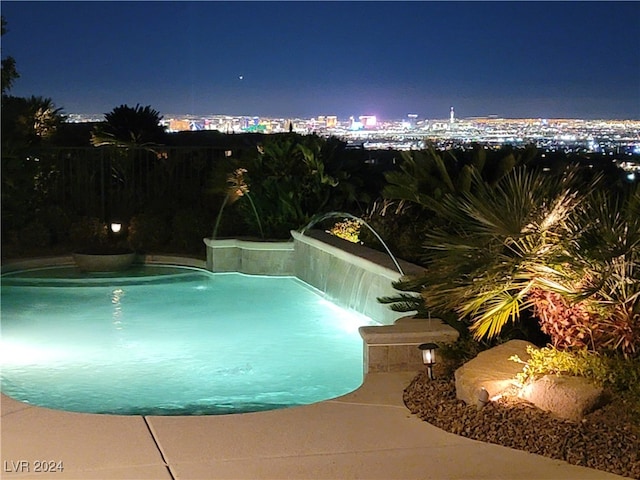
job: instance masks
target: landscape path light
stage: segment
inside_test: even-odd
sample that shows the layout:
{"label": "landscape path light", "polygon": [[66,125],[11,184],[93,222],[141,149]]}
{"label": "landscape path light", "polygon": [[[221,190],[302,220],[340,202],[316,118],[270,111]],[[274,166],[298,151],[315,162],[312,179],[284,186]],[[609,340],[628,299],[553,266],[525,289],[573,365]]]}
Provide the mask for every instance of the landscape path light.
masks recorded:
{"label": "landscape path light", "polygon": [[110,228],[113,233],[116,234],[120,232],[122,228],[122,224],[120,223],[114,222],[110,224]]}
{"label": "landscape path light", "polygon": [[429,379],[434,380],[435,378],[433,371],[433,367],[436,362],[436,358],[435,351],[439,348],[437,344],[433,343],[423,343],[418,346],[422,353],[422,359],[425,366],[426,366]]}

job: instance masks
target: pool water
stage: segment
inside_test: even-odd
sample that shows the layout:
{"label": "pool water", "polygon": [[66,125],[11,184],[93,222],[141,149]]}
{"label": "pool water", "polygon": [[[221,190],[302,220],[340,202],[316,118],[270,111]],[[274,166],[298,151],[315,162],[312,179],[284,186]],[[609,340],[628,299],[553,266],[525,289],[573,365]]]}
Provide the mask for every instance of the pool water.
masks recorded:
{"label": "pool water", "polygon": [[1,301],[0,376],[2,392],[20,401],[61,410],[112,414],[187,415],[242,413],[313,403],[345,394],[357,388],[363,381],[362,341],[357,327],[375,323],[367,317],[338,307],[296,277],[268,277],[237,274],[215,274],[198,269],[156,266],[135,268],[120,276],[83,274],[73,268],[40,269],[2,275]]}

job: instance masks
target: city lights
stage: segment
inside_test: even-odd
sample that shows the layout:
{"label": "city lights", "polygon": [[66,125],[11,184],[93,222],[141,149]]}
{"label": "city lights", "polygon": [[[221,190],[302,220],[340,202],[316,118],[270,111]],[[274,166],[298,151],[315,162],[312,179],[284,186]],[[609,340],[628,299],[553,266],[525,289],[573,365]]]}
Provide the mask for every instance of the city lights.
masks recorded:
{"label": "city lights", "polygon": [[[260,132],[268,134],[292,131],[299,134],[313,134],[336,137],[354,146],[367,149],[386,149],[403,150],[422,149],[427,143],[445,147],[464,147],[479,143],[491,148],[504,145],[521,146],[532,144],[541,150],[606,154],[620,156],[620,161],[624,162],[623,156],[638,155],[640,151],[640,120],[597,120],[532,118],[512,119],[493,116],[460,118],[452,107],[448,117],[430,119],[411,112],[404,118],[388,120],[367,114],[340,118],[336,115],[321,115],[311,118],[276,118],[252,116],[214,115],[204,116],[182,115],[166,115],[163,124],[169,132],[192,130],[214,130],[226,133]],[[68,121],[74,122],[96,121],[96,116],[71,114]]]}

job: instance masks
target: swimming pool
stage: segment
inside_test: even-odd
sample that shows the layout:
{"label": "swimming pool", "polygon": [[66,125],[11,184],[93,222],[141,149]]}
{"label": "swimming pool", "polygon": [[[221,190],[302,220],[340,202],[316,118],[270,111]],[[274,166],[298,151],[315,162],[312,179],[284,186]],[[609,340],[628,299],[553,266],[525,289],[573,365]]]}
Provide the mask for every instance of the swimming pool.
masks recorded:
{"label": "swimming pool", "polygon": [[189,267],[145,266],[131,269],[124,274],[83,274],[71,267],[36,269],[2,275],[0,360],[2,392],[16,399],[36,405],[71,411],[132,415],[196,415],[252,412],[312,403],[339,396],[357,388],[363,380],[362,341],[357,327],[376,323],[367,317],[338,307],[296,277],[264,277],[233,273],[217,274]]}

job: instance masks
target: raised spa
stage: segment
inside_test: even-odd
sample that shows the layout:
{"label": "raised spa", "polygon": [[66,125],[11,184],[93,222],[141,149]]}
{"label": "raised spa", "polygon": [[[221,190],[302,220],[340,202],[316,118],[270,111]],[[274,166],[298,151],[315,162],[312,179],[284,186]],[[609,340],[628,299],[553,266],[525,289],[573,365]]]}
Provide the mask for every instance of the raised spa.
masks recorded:
{"label": "raised spa", "polygon": [[267,277],[233,273],[217,274],[189,267],[141,266],[119,274],[83,274],[71,266],[13,272],[2,276],[2,334],[0,342],[1,392],[21,401],[57,409],[96,413],[161,415],[223,414],[258,411],[311,403],[339,396],[357,388],[363,381],[363,348],[358,326],[375,324],[367,317],[335,306],[310,286],[293,276]]}

